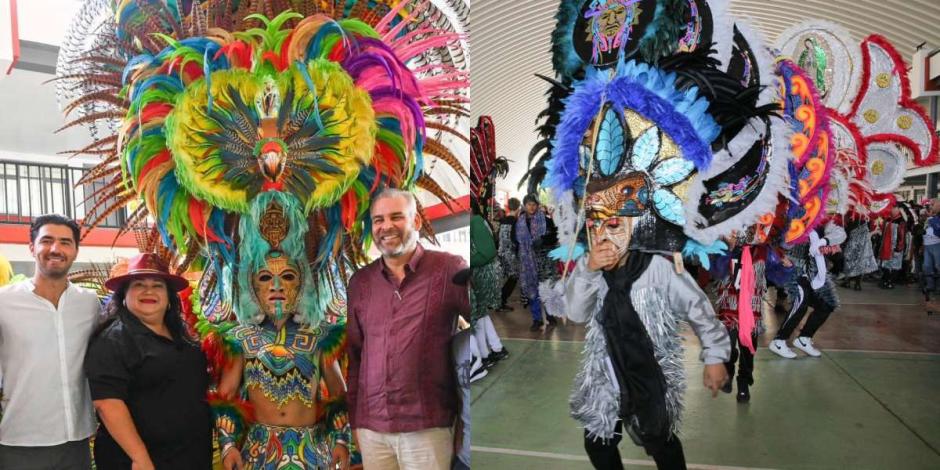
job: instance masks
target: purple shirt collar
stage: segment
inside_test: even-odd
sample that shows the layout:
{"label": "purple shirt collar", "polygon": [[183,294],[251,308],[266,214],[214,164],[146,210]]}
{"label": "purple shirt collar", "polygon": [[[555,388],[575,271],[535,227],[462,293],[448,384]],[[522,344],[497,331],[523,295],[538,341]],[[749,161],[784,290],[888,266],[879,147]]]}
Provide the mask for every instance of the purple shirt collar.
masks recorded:
{"label": "purple shirt collar", "polygon": [[[415,272],[418,266],[420,261],[423,256],[425,251],[420,242],[416,244],[415,252],[409,261],[405,266],[406,272]],[[382,271],[385,275],[390,274],[390,270],[385,263],[384,256],[379,259],[380,260]]]}

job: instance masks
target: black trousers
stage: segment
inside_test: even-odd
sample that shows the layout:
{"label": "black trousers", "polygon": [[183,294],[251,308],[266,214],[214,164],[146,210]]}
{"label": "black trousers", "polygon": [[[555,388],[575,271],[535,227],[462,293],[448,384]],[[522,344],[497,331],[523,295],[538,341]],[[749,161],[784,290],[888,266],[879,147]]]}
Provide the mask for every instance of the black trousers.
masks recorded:
{"label": "black trousers", "polygon": [[[728,330],[731,341],[731,353],[729,361],[724,363],[729,376],[729,380],[735,378],[736,362],[738,375],[737,379],[739,384],[744,383],[748,385],[753,385],[754,356],[749,349],[740,344],[740,340],[738,337],[738,331],[735,327]],[[756,347],[757,341],[757,336],[755,332],[752,336],[752,342]]]}
{"label": "black trousers", "polygon": [[25,447],[0,445],[0,469],[21,470],[91,470],[91,451],[89,445],[89,438],[78,441],[71,441],[60,445],[39,447]]}
{"label": "black trousers", "polygon": [[787,318],[780,327],[774,339],[788,340],[800,323],[811,306],[814,311],[802,329],[800,335],[806,337],[812,337],[827,319],[833,310],[815,291],[806,277],[799,277],[797,281],[802,292],[798,298],[793,299],[793,304]]}
{"label": "black trousers", "polygon": [[514,276],[506,279],[505,283],[503,285],[501,295],[501,306],[507,305],[508,300],[515,288],[517,283],[518,278]]}
{"label": "black trousers", "polygon": [[[622,438],[622,422],[617,422],[614,438],[607,440],[590,438],[585,430],[584,446],[590,460],[596,470],[620,470],[624,469],[618,446]],[[646,449],[648,454],[652,456],[659,470],[685,470],[686,466],[683,449],[678,436],[673,435],[659,449],[651,453],[650,449]]]}
{"label": "black trousers", "polygon": [[845,256],[841,251],[831,256],[831,259],[833,264],[832,268],[830,272],[833,276],[837,276],[839,274],[844,271],[845,265]]}

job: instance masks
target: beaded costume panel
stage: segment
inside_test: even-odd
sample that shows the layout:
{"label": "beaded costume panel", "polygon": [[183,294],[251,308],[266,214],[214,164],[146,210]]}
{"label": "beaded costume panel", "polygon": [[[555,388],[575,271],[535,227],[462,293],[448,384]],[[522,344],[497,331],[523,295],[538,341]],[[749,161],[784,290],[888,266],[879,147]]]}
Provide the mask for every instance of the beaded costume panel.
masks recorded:
{"label": "beaded costume panel", "polygon": [[266,397],[280,407],[292,399],[297,399],[309,406],[313,406],[312,393],[320,378],[318,342],[324,332],[319,328],[301,327],[289,320],[280,330],[275,330],[272,322],[266,321],[260,325],[240,326],[233,330],[234,338],[241,344],[245,357],[244,386],[248,388],[255,387],[262,391]]}

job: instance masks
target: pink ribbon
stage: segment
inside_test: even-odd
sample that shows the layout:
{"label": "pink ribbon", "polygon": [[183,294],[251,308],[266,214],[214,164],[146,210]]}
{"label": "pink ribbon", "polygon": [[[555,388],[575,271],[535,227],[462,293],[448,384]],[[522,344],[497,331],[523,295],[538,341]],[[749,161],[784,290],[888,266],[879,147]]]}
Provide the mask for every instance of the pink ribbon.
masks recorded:
{"label": "pink ribbon", "polygon": [[745,245],[742,252],[741,261],[740,281],[738,291],[738,331],[739,341],[742,346],[748,348],[753,355],[756,351],[752,339],[752,335],[755,325],[754,313],[751,306],[755,280],[752,260],[749,246]]}

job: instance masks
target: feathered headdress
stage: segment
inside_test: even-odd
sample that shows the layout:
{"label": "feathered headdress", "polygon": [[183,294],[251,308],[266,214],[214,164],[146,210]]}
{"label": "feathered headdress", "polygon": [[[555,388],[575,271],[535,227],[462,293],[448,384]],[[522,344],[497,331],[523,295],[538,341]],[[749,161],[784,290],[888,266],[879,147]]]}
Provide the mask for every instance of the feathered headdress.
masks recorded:
{"label": "feathered headdress", "polygon": [[[551,143],[545,185],[552,189],[558,200],[570,200],[569,192],[584,200],[585,209],[595,214],[636,217],[630,248],[655,251],[682,251],[687,234],[702,235],[707,228],[737,216],[754,200],[749,199],[735,207],[726,207],[722,218],[703,211],[702,207],[720,207],[725,200],[707,199],[731,183],[740,185],[741,169],[755,162],[753,175],[761,176],[752,186],[760,193],[770,172],[770,157],[748,151],[752,147],[762,150],[769,143],[770,117],[778,105],[761,92],[767,86],[756,79],[750,80],[731,73],[718,57],[730,58],[730,53],[718,54],[712,47],[712,34],[720,21],[713,21],[708,4],[697,1],[692,9],[687,2],[650,2],[654,12],[647,24],[634,19],[634,44],[622,43],[621,61],[631,55],[638,59],[616,62],[612,69],[603,64],[585,67],[583,79],[572,81],[570,95],[564,99],[564,110]],[[716,151],[725,151],[718,171],[708,172]],[[731,49],[730,37],[718,44],[719,49]],[[661,17],[670,8],[677,9],[677,16]],[[644,2],[632,2],[627,8],[643,8]],[[759,129],[739,139],[744,129]]]}
{"label": "feathered headdress", "polygon": [[476,126],[470,130],[470,183],[472,210],[476,214],[487,217],[493,195],[495,178],[504,177],[508,170],[508,160],[504,157],[497,157],[495,147],[495,128],[490,116],[480,116]]}
{"label": "feathered headdress", "polygon": [[[263,259],[264,239],[259,231],[260,218],[271,204],[277,204],[290,222],[291,257],[306,255],[305,284],[319,290],[303,294],[318,300],[306,310],[306,321],[316,322],[341,293],[334,279],[364,260],[362,251],[371,238],[367,213],[370,194],[383,187],[424,188],[448,203],[450,198],[424,171],[424,159],[434,156],[466,175],[455,155],[442,141],[444,134],[458,135],[457,120],[466,114],[464,38],[455,27],[440,23],[440,12],[428,2],[342,1],[319,2],[281,1],[239,1],[167,2],[159,0],[120,0],[109,11],[101,0],[88,3],[70,31],[60,61],[60,80],[81,93],[65,92],[66,113],[79,113],[67,126],[105,122],[116,131],[106,136],[99,125],[95,142],[73,153],[91,153],[104,157],[82,182],[108,181],[86,221],[89,230],[115,210],[142,200],[130,217],[132,222],[152,217],[165,245],[176,254],[186,255],[220,280],[222,272],[235,271],[241,276]],[[229,284],[209,282],[232,303],[237,295]],[[217,297],[203,292],[205,303]],[[82,33],[96,37],[79,42]]]}
{"label": "feathered headdress", "polygon": [[730,41],[718,41],[719,37],[730,36],[731,25],[724,19],[727,8],[727,1],[683,0],[578,0],[561,2],[556,17],[556,26],[552,34],[552,59],[555,75],[554,79],[537,75],[551,85],[546,92],[547,106],[536,118],[539,141],[533,146],[528,157],[529,170],[524,174],[519,185],[528,184],[528,193],[535,193],[547,173],[546,163],[551,157],[556,129],[564,108],[563,101],[572,91],[572,82],[584,78],[586,68],[607,69],[627,60],[653,64],[676,52],[691,52],[697,49],[715,47],[718,60],[725,61],[730,53]]}
{"label": "feathered headdress", "polygon": [[876,35],[869,36],[859,44],[842,28],[832,23],[820,21],[805,21],[794,26],[780,35],[778,45],[782,53],[796,58],[798,65],[812,71],[813,75],[808,77],[819,91],[820,100],[825,106],[832,137],[832,146],[836,153],[831,186],[837,195],[827,199],[830,212],[866,217],[886,214],[894,204],[893,192],[903,180],[908,165],[922,166],[934,163],[938,155],[937,137],[923,109],[911,99],[906,66],[894,47],[883,37]]}

